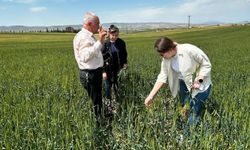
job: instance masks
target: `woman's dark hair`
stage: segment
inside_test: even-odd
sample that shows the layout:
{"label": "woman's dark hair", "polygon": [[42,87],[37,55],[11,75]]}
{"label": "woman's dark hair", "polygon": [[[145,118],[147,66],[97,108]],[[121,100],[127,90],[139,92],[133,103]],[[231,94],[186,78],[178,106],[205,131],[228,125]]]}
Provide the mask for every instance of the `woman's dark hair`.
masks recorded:
{"label": "woman's dark hair", "polygon": [[171,49],[176,47],[176,43],[175,45],[174,42],[170,39],[166,37],[161,37],[161,38],[156,40],[154,47],[155,48],[157,52],[164,53],[170,50],[171,50]]}
{"label": "woman's dark hair", "polygon": [[114,33],[119,32],[119,28],[112,24],[111,26],[110,24],[109,31],[110,33]]}

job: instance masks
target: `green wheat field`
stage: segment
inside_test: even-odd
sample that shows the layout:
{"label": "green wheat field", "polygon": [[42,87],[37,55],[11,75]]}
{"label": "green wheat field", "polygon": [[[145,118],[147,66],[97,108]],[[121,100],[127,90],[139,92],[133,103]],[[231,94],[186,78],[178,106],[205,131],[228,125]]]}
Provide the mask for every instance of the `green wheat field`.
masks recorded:
{"label": "green wheat field", "polygon": [[[67,33],[0,33],[0,148],[4,150],[19,149],[27,150],[44,149],[84,149],[88,150],[97,149],[147,150],[180,149],[234,149],[241,150],[250,149],[250,26],[236,26],[232,27],[215,27],[187,29],[166,30],[158,32],[146,32],[126,34],[121,33],[120,37],[127,43],[129,69],[120,78],[120,95],[119,108],[114,116],[112,124],[112,132],[105,127],[96,128],[95,118],[92,113],[92,104],[85,91],[81,86],[79,80],[79,71],[73,53],[73,39],[75,34]],[[206,104],[210,111],[205,111],[203,122],[192,132],[191,136],[187,138],[181,143],[176,140],[180,133],[176,127],[178,115],[178,99],[173,99],[167,86],[159,92],[152,107],[148,108],[144,107],[144,99],[149,93],[155,82],[160,69],[161,58],[153,50],[154,41],[161,36],[167,36],[180,43],[191,43],[201,48],[208,56],[212,64],[212,74],[213,88],[212,95],[209,100],[212,104]]]}

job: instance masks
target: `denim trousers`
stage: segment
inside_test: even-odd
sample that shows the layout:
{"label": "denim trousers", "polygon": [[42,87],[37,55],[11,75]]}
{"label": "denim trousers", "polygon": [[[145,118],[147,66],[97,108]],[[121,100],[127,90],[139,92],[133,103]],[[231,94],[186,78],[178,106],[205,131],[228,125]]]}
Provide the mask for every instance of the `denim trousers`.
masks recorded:
{"label": "denim trousers", "polygon": [[205,106],[204,104],[208,98],[210,94],[211,90],[211,84],[208,89],[203,92],[199,93],[193,98],[192,98],[190,93],[187,88],[185,83],[183,80],[179,80],[180,89],[179,93],[180,99],[180,103],[182,107],[187,103],[189,103],[190,107],[190,112],[188,115],[188,120],[187,125],[190,126],[197,125],[201,119],[203,110]]}
{"label": "denim trousers", "polygon": [[108,78],[105,82],[105,95],[107,99],[111,99],[111,90],[112,86],[113,86],[115,94],[117,94],[118,82],[118,72],[114,72],[112,73],[108,73]]}

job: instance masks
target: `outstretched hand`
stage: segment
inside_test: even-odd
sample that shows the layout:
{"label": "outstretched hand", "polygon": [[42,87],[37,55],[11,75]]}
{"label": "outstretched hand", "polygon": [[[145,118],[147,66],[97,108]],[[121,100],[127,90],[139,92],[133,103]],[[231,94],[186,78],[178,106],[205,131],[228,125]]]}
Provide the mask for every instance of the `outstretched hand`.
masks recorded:
{"label": "outstretched hand", "polygon": [[146,107],[152,106],[151,105],[153,102],[153,97],[149,96],[145,99],[144,103]]}

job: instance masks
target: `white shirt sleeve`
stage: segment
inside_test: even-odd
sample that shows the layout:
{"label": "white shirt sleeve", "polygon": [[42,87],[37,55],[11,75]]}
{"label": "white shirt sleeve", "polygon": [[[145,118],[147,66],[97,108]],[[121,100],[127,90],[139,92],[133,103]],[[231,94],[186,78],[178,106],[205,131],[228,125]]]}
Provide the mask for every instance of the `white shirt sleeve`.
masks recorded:
{"label": "white shirt sleeve", "polygon": [[189,52],[191,52],[191,56],[196,62],[200,64],[200,68],[199,75],[202,76],[209,76],[211,71],[212,66],[208,57],[201,49],[193,45],[190,46],[192,46],[192,50]]}
{"label": "white shirt sleeve", "polygon": [[157,78],[157,82],[159,82],[166,83],[167,79],[167,73],[168,69],[165,60],[164,62],[164,58],[161,63],[161,70]]}

